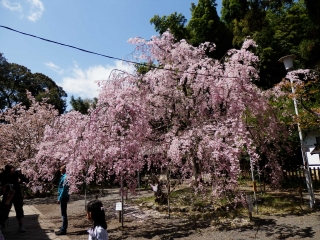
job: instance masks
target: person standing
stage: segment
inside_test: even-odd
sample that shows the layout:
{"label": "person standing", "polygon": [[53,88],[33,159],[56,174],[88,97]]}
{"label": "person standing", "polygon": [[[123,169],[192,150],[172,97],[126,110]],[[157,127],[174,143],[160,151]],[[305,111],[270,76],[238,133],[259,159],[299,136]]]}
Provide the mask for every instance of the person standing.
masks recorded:
{"label": "person standing", "polygon": [[[1,227],[2,231],[4,229],[6,225],[5,223],[8,218],[8,217],[10,210],[10,204],[12,204],[11,201],[14,196],[15,191],[14,191],[10,185],[6,184],[0,188],[0,197],[1,195],[5,196],[5,202],[2,201],[0,205],[0,217]],[[1,240],[1,233],[0,235],[0,240]]]}
{"label": "person standing", "polygon": [[68,222],[67,211],[67,203],[69,200],[69,187],[67,183],[67,181],[66,166],[64,165],[60,167],[61,176],[60,179],[58,186],[58,199],[57,203],[60,204],[61,213],[62,217],[62,225],[59,231],[55,233],[57,234],[55,235],[66,235],[67,233]]}
{"label": "person standing", "polygon": [[[10,188],[7,192],[11,190],[14,190],[14,195],[11,200],[9,204],[8,209],[10,210],[13,204],[15,209],[16,215],[19,225],[19,232],[24,232],[26,231],[23,225],[24,212],[23,207],[23,196],[21,191],[20,184],[24,182],[28,183],[30,181],[22,174],[20,169],[14,169],[16,168],[12,165],[6,165],[4,170],[0,175],[0,181],[2,186],[10,186]],[[2,202],[3,206],[7,201],[7,197],[11,197],[10,195],[8,196],[8,194],[4,194],[3,197]],[[2,221],[2,227],[6,227]],[[5,219],[9,218],[5,215]]]}

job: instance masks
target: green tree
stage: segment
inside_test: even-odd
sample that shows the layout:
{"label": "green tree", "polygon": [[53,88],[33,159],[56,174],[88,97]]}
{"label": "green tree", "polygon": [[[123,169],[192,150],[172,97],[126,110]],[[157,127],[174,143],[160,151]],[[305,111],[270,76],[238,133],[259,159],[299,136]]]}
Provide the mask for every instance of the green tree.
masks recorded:
{"label": "green tree", "polygon": [[18,64],[6,62],[7,61],[1,52],[0,55],[0,108],[2,111],[7,108],[12,108],[15,104],[21,103],[29,108],[30,102],[27,97],[26,90],[28,90],[35,97],[37,101],[41,101],[42,99],[47,98],[47,103],[51,104],[58,110],[60,114],[64,112],[66,108],[66,99],[67,95],[65,91],[55,83],[52,79],[41,73],[32,73],[29,69],[24,66]]}
{"label": "green tree", "polygon": [[311,62],[310,64],[311,68],[316,69],[314,70],[320,71],[320,42],[319,44],[320,38],[320,1],[310,0],[305,0],[307,11],[311,21],[313,22],[312,32],[310,32],[311,35],[313,40],[305,45],[307,49],[310,54],[309,58]]}
{"label": "green tree", "polygon": [[85,98],[87,99],[81,99],[83,98],[79,97],[76,99],[75,100],[74,96],[71,96],[70,104],[72,105],[73,110],[77,111],[83,114],[87,114],[89,113],[89,109],[91,108],[95,109],[96,107],[97,102],[97,98],[91,99]]}
{"label": "green tree", "polygon": [[267,89],[271,87],[276,83],[280,82],[286,73],[282,66],[277,63],[277,61],[283,54],[284,49],[280,47],[278,42],[272,41],[275,30],[269,20],[268,12],[279,14],[280,7],[284,6],[284,2],[292,2],[289,0],[276,0],[272,1],[256,0],[247,1],[239,0],[222,0],[222,19],[227,25],[230,31],[232,31],[233,37],[232,43],[235,48],[239,47],[247,36],[252,37],[257,42],[258,46],[256,53],[260,59],[260,81],[255,84],[263,89]]}
{"label": "green tree", "polygon": [[233,34],[233,46],[238,47],[247,36],[251,36],[258,44],[257,53],[260,59],[260,74],[261,80],[255,84],[264,89],[267,89],[280,82],[286,73],[282,65],[276,62],[281,57],[288,54],[295,54],[299,57],[295,65],[300,68],[309,68],[318,69],[320,61],[319,27],[320,21],[314,21],[306,6],[305,1],[301,0],[297,1],[287,0],[275,0],[271,1],[257,0],[246,1],[238,0],[223,0],[222,17]]}
{"label": "green tree", "polygon": [[150,21],[151,24],[154,24],[155,30],[161,34],[169,29],[176,39],[178,41],[185,39],[194,46],[198,46],[202,43],[207,42],[212,42],[216,44],[217,48],[213,53],[208,53],[209,56],[220,59],[224,55],[227,50],[231,48],[231,43],[232,37],[228,29],[223,22],[221,22],[216,10],[216,0],[199,0],[196,6],[193,2],[190,9],[192,17],[186,26],[187,19],[181,14],[174,13],[168,16],[161,17],[156,14]]}
{"label": "green tree", "polygon": [[239,20],[243,19],[245,15],[249,8],[249,3],[248,1],[234,0],[222,0],[222,4],[221,17],[223,21],[224,21],[230,26],[233,22],[235,20],[239,21]]}
{"label": "green tree", "polygon": [[[0,80],[1,86],[5,83],[6,79],[9,75],[9,64],[6,59],[3,55],[4,54],[0,53]],[[10,96],[10,91],[2,87],[0,87],[0,109],[3,109],[7,104],[7,100],[10,105],[10,100],[8,97],[9,94]],[[7,84],[9,84],[8,82]]]}
{"label": "green tree", "polygon": [[306,7],[310,17],[314,23],[319,24],[320,20],[320,1],[312,0],[305,0]]}
{"label": "green tree", "polygon": [[169,29],[170,29],[171,33],[176,37],[177,41],[180,41],[182,39],[188,39],[188,33],[186,27],[185,29],[185,24],[187,20],[181,13],[177,15],[177,12],[174,13],[168,16],[164,16],[160,17],[159,15],[155,15],[150,21],[150,23],[154,25],[155,30],[161,34],[162,34]]}
{"label": "green tree", "polygon": [[[311,70],[305,70],[299,69],[288,73],[287,78],[282,80],[278,85],[284,94],[279,97],[276,102],[278,109],[281,109],[279,119],[282,121],[287,118],[286,124],[295,126],[299,121],[300,127],[304,132],[314,131],[320,129],[320,83],[319,74]],[[292,98],[295,97],[299,114],[298,116],[295,115]],[[292,85],[288,78],[292,79],[293,84],[295,91],[294,95],[292,92]]]}
{"label": "green tree", "polygon": [[220,59],[226,52],[226,51],[232,47],[231,42],[231,35],[226,26],[220,19],[217,13],[216,6],[216,0],[199,0],[196,6],[193,2],[191,8],[191,12],[192,16],[186,27],[189,33],[190,37],[189,41],[192,45],[197,46],[202,43],[207,42],[212,42],[216,44],[216,51],[212,53],[212,57]]}

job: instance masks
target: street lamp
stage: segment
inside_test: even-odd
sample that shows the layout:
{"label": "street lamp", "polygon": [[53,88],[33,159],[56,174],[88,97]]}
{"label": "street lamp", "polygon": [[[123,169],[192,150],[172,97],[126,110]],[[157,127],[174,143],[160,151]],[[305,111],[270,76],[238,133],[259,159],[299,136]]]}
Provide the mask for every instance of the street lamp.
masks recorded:
{"label": "street lamp", "polygon": [[[315,207],[315,200],[312,182],[311,175],[310,175],[308,159],[306,155],[306,153],[303,148],[303,137],[299,122],[298,120],[297,126],[298,124],[298,129],[300,141],[302,157],[303,159],[303,163],[305,174],[307,187],[309,195],[310,203],[310,207],[313,208]],[[293,61],[296,57],[296,55],[288,55],[279,59],[278,61],[284,63],[285,67],[288,72],[292,69],[293,69]],[[290,78],[291,88],[293,96],[293,99],[295,111],[297,117],[299,116],[298,112],[297,103],[295,95],[295,90],[292,78]]]}
{"label": "street lamp", "polygon": [[296,55],[289,55],[285,56],[279,59],[278,61],[282,63],[284,63],[286,70],[289,71],[292,69],[293,69],[293,60],[297,59],[296,58]]}

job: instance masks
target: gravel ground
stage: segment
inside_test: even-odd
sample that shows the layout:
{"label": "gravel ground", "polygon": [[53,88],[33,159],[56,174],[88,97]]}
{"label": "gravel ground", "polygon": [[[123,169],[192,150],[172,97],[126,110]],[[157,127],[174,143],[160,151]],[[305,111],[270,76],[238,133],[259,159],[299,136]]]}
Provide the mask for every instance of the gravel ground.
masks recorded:
{"label": "gravel ground", "polygon": [[[221,219],[209,220],[202,216],[197,219],[189,219],[182,217],[175,216],[173,213],[168,220],[167,213],[156,212],[156,208],[151,208],[142,210],[137,206],[130,204],[130,199],[138,198],[142,196],[153,196],[152,191],[141,191],[140,195],[129,195],[125,210],[123,227],[119,220],[119,216],[115,209],[116,204],[120,199],[118,190],[114,189],[99,195],[99,199],[103,202],[106,211],[108,227],[108,232],[111,240],[130,239],[136,240],[149,239],[157,240],[176,239],[200,239],[207,240],[212,239],[227,240],[268,239],[320,239],[320,212],[318,211],[302,215],[254,215],[251,222],[247,218],[241,219],[237,218],[229,221],[225,221]],[[84,196],[78,195],[72,195],[68,207],[69,224],[68,233],[69,238],[73,240],[83,240],[88,238],[86,230],[90,228],[91,224],[85,217],[86,213],[84,207],[85,203]],[[48,198],[25,200],[25,204],[32,204],[59,228],[61,223],[60,209],[55,197]],[[94,199],[96,195],[88,195],[87,201]]]}

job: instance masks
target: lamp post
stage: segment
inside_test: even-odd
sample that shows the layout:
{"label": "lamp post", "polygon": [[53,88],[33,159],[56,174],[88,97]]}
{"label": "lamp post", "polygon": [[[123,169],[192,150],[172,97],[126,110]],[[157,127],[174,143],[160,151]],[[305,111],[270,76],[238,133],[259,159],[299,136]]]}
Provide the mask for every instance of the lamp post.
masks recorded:
{"label": "lamp post", "polygon": [[253,188],[254,195],[254,199],[256,211],[257,215],[258,213],[258,207],[257,203],[256,190],[256,183],[254,175],[254,171],[253,164],[251,157],[252,156],[249,156],[250,160],[250,165],[252,178]]}
{"label": "lamp post", "polygon": [[[249,155],[250,165],[252,180],[253,187],[254,197],[255,206],[256,210],[256,214],[258,214],[258,206],[257,202],[256,189],[256,183],[254,175],[254,169],[253,164],[250,153]],[[253,126],[248,126],[247,124],[246,128],[249,133],[250,133],[250,128],[253,128]],[[246,120],[247,122],[247,117]]]}
{"label": "lamp post", "polygon": [[[309,195],[310,204],[310,208],[314,208],[315,206],[315,200],[312,182],[311,175],[310,175],[308,159],[306,155],[306,153],[303,148],[303,137],[299,122],[298,120],[297,126],[298,124],[298,129],[300,141],[302,157],[303,159],[303,163],[305,174],[307,187]],[[297,57],[294,55],[288,55],[279,59],[278,61],[284,63],[285,67],[288,72],[292,69],[293,69],[293,60]],[[293,96],[293,99],[295,111],[297,117],[299,116],[296,98],[295,95],[295,90],[292,78],[290,78],[291,88]]]}

